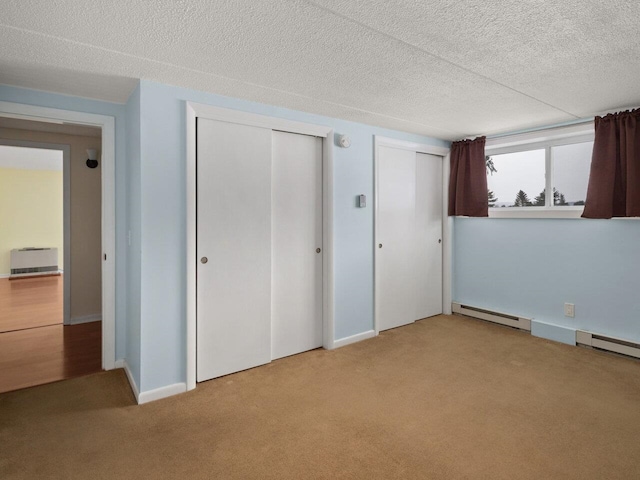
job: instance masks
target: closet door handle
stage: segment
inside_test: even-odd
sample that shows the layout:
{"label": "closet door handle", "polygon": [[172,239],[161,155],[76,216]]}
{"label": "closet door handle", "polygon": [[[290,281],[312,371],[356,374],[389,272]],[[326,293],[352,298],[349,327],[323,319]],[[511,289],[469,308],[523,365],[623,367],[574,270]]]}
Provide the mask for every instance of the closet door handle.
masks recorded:
{"label": "closet door handle", "polygon": [[380,250],[383,246],[381,242],[379,245],[378,243],[378,247]]}
{"label": "closet door handle", "polygon": [[202,257],[201,259],[201,263],[204,264],[206,264],[208,262],[208,258],[206,257]]}
{"label": "closet door handle", "polygon": [[316,248],[316,253],[321,253],[321,248]]}

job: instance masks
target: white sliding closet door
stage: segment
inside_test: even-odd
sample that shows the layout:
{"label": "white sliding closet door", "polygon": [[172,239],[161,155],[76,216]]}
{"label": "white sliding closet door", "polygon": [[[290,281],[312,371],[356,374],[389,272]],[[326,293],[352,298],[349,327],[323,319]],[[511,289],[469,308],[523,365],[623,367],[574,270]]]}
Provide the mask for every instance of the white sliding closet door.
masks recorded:
{"label": "white sliding closet door", "polygon": [[272,130],[199,118],[197,125],[197,380],[202,381],[267,363],[271,360],[271,152]]}
{"label": "white sliding closet door", "polygon": [[416,320],[416,307],[417,303],[415,283],[418,272],[416,268],[415,249],[416,161],[416,153],[411,151],[380,146],[378,152],[378,196],[376,262],[376,312],[379,330],[384,330],[408,324]]}
{"label": "white sliding closet door", "polygon": [[272,172],[272,330],[272,360],[302,352],[322,346],[322,147],[322,139],[317,137],[274,131],[272,138],[273,145]]}
{"label": "white sliding closet door", "polygon": [[416,243],[416,266],[420,271],[416,277],[417,303],[416,319],[421,319],[442,313],[442,211],[442,175],[443,161],[442,157],[417,152],[416,163]]}
{"label": "white sliding closet door", "polygon": [[422,154],[410,150],[381,146],[378,150],[377,182],[378,186],[376,225],[376,286],[375,290],[377,327],[380,331],[408,324],[425,317],[442,313],[442,255],[441,251],[442,215],[442,157]]}

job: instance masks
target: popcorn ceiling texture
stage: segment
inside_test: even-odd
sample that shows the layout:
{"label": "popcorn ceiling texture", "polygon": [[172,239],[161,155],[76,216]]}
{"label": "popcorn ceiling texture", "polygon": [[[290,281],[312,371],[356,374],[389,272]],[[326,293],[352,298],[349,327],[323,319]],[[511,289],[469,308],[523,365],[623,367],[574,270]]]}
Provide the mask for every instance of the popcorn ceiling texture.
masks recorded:
{"label": "popcorn ceiling texture", "polygon": [[587,117],[605,110],[640,104],[640,37],[637,33],[640,3],[629,1],[596,1],[538,0],[489,2],[478,0],[403,1],[371,0],[278,0],[178,1],[132,2],[125,0],[51,1],[17,0],[1,2],[0,11],[0,83],[125,103],[138,78],[271,104],[328,116],[447,139],[526,128]]}

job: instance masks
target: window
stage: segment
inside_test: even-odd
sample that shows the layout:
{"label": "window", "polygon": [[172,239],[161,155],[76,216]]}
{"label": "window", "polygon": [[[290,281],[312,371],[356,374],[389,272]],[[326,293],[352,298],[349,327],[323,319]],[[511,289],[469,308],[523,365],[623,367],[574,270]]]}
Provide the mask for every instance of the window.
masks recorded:
{"label": "window", "polygon": [[551,162],[553,171],[551,175],[554,192],[554,205],[583,206],[586,195],[589,177],[593,142],[584,142],[582,143],[572,144],[554,147],[551,148]]}
{"label": "window", "polygon": [[493,168],[489,168],[487,178],[489,201],[489,208],[522,207],[530,207],[536,205],[540,205],[534,197],[545,190],[545,149],[526,151],[489,156],[487,160]]}
{"label": "window", "polygon": [[[593,143],[593,133],[582,127],[580,134],[566,135],[566,129],[557,129],[564,134],[554,136],[555,131],[544,131],[544,137],[539,133],[527,134],[494,139],[486,146],[487,180],[490,217],[580,217],[583,208],[588,184]],[[571,130],[580,130],[575,127]]]}

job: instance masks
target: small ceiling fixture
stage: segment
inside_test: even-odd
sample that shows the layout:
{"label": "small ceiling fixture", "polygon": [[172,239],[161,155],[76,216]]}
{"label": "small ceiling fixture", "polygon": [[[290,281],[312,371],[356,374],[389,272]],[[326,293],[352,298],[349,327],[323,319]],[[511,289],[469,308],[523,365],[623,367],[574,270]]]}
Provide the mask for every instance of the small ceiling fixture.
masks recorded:
{"label": "small ceiling fixture", "polygon": [[98,150],[96,149],[88,149],[86,150],[87,152],[88,158],[86,162],[87,167],[92,168],[92,169],[97,167],[98,165]]}
{"label": "small ceiling fixture", "polygon": [[343,148],[349,148],[351,144],[350,138],[346,135],[339,135],[338,138],[338,144]]}

